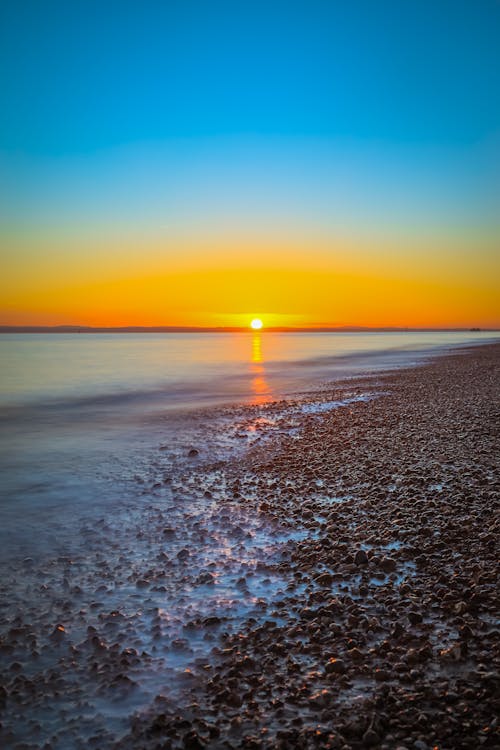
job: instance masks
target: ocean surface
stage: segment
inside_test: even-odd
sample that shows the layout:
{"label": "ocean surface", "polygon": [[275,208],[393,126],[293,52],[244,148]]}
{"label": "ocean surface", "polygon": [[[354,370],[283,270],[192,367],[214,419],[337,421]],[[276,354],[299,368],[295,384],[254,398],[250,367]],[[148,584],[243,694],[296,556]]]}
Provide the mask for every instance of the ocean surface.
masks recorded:
{"label": "ocean surface", "polygon": [[364,371],[408,365],[436,351],[500,338],[500,332],[273,333],[245,333],[91,334],[9,334],[0,336],[0,406],[63,408],[97,407],[106,409],[118,404],[125,409],[134,401],[154,401],[163,408],[195,407],[200,404],[271,400],[305,387],[315,387],[322,379],[330,380]]}
{"label": "ocean surface", "polygon": [[[58,674],[65,687],[27,695],[5,721],[4,731],[18,741],[30,741],[35,730],[41,747],[47,739],[55,749],[88,747],[88,737],[100,736],[100,748],[112,747],[113,739],[127,731],[131,714],[144,710],[157,695],[181,695],[187,670],[210,659],[215,636],[188,623],[222,619],[227,633],[236,630],[246,617],[262,617],[263,604],[282,596],[287,578],[267,574],[269,563],[287,554],[287,546],[303,539],[305,531],[275,526],[234,501],[223,461],[241,456],[248,447],[282,434],[294,437],[305,413],[308,419],[359,400],[383,396],[383,370],[410,366],[451,348],[500,339],[500,333],[324,333],[282,334],[265,332],[252,334],[14,334],[0,336],[0,637],[11,638],[12,649],[0,656],[0,671],[15,662],[24,675],[48,687]],[[107,694],[104,673],[94,671],[88,652],[97,637],[104,655],[113,642],[128,655],[135,653],[128,673],[134,682],[118,700],[115,686]],[[339,379],[367,375],[362,391],[344,389],[341,400],[320,399],[322,390]],[[14,635],[29,629],[31,645]],[[348,498],[325,498],[325,503],[353,501]]]}

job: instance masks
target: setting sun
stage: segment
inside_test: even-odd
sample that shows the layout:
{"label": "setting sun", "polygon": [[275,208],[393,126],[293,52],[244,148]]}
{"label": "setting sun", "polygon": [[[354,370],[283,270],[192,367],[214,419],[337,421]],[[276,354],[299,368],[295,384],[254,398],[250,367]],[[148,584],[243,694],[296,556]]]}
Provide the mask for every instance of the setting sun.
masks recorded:
{"label": "setting sun", "polygon": [[262,320],[256,318],[251,321],[250,325],[252,329],[256,330],[260,330],[263,326],[263,324]]}

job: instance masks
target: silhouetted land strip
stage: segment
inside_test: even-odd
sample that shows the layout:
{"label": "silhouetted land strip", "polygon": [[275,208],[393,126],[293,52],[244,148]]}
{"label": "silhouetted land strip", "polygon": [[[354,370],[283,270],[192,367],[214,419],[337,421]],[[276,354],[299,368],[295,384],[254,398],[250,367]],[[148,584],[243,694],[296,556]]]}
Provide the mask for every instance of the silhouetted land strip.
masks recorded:
{"label": "silhouetted land strip", "polygon": [[[0,326],[0,334],[23,333],[51,333],[55,334],[90,333],[217,333],[251,332],[249,327],[199,327],[177,326],[143,326],[105,327],[69,326]],[[381,327],[348,326],[338,327],[266,327],[260,332],[290,332],[295,333],[344,332],[454,332],[472,331],[471,332],[489,331],[493,332],[500,329],[486,328],[435,328]]]}

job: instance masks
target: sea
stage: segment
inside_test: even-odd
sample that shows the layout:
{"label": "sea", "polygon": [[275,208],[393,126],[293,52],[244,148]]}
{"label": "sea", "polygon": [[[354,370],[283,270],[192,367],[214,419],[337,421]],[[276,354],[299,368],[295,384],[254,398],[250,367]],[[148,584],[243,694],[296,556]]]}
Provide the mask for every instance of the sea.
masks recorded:
{"label": "sea", "polygon": [[[23,698],[2,730],[17,741],[29,741],[35,723],[40,743],[50,740],[52,748],[86,747],[89,737],[100,735],[103,749],[126,731],[131,714],[144,710],[159,693],[172,696],[182,691],[183,677],[200,660],[209,660],[214,637],[194,627],[188,636],[185,623],[221,618],[228,633],[249,616],[260,617],[266,601],[282,594],[287,581],[264,572],[289,544],[300,542],[303,531],[272,526],[260,515],[227,501],[231,496],[224,470],[224,461],[238,460],[251,447],[300,430],[300,419],[359,400],[383,396],[383,376],[386,371],[418,365],[442,353],[500,339],[500,332],[461,332],[277,333],[265,331],[242,333],[5,334],[0,336],[0,640],[5,637],[0,666],[45,684],[56,671],[66,687]],[[138,655],[128,673],[134,686],[120,702],[105,690],[101,678],[88,668],[85,647],[90,633],[106,642],[107,637]],[[325,389],[361,376],[366,379],[366,389],[333,401],[321,398]],[[8,633],[30,629],[30,648],[14,637],[10,649]],[[71,648],[71,658],[64,662],[62,643]]]}

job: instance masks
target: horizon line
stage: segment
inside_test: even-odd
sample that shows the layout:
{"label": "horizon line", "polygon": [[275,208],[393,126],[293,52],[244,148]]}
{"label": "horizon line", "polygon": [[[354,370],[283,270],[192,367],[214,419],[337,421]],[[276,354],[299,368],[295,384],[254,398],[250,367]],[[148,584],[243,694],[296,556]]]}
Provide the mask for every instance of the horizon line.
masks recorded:
{"label": "horizon line", "polygon": [[456,327],[448,326],[338,326],[311,326],[297,327],[269,326],[256,331],[246,326],[102,326],[68,325],[47,326],[25,325],[16,326],[0,325],[0,334],[19,333],[149,333],[247,333],[258,334],[268,332],[290,333],[337,332],[494,332],[500,332],[500,328],[491,327],[465,326]]}

